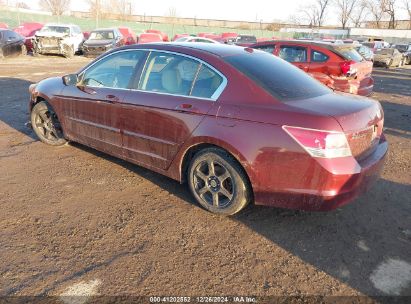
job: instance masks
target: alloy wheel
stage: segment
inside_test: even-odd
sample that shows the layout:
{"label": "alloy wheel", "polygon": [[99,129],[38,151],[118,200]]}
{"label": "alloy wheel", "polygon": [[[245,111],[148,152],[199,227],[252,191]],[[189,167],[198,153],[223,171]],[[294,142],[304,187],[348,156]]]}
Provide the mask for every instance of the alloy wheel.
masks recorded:
{"label": "alloy wheel", "polygon": [[207,204],[219,208],[224,208],[230,205],[234,196],[235,186],[232,175],[224,165],[214,160],[206,160],[199,163],[195,168],[193,174],[193,181],[194,189],[198,196]]}

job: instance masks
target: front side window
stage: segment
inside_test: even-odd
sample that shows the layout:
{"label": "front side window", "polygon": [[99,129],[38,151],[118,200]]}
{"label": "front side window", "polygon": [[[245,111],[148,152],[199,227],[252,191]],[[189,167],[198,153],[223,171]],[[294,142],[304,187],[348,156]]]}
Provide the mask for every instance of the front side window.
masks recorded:
{"label": "front side window", "polygon": [[96,87],[116,88],[125,89],[129,88],[129,85],[132,79],[138,63],[143,59],[145,52],[141,51],[125,51],[123,52],[115,53],[107,56],[85,71],[82,77],[82,84],[87,86]]}
{"label": "front side window", "polygon": [[307,60],[307,50],[305,47],[293,46],[281,46],[280,48],[279,57],[289,62],[306,62]]}
{"label": "front side window", "polygon": [[313,50],[311,54],[311,61],[314,62],[325,62],[327,61],[329,57],[323,53],[318,51]]}

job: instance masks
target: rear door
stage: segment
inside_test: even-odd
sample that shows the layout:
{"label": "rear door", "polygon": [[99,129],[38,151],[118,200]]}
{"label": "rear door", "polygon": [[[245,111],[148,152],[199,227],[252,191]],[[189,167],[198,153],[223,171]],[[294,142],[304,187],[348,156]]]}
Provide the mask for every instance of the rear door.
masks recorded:
{"label": "rear door", "polygon": [[332,62],[331,58],[331,54],[326,50],[310,47],[310,61],[308,73],[315,78],[327,86],[332,87],[333,81],[330,75],[337,71],[338,74],[340,70],[339,65],[334,62]]}
{"label": "rear door", "polygon": [[136,163],[150,167],[164,170],[168,168],[181,146],[190,136],[194,130],[215,104],[218,97],[225,85],[226,79],[222,74],[206,64],[198,60],[178,54],[158,51],[152,51],[147,60],[139,82],[134,89],[125,93],[122,109],[123,133],[123,145],[125,150],[126,158]]}
{"label": "rear door", "polygon": [[306,46],[302,46],[290,44],[281,44],[278,51],[278,56],[283,59],[291,63],[302,70],[306,72],[308,72],[309,68],[309,60],[308,55],[309,57],[308,47]]}

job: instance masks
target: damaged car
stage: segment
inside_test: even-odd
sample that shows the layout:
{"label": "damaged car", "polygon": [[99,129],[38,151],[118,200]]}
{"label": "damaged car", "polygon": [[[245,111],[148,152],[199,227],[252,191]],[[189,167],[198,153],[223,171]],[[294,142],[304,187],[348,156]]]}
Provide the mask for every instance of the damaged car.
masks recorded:
{"label": "damaged car", "polygon": [[65,25],[63,24],[46,24],[41,30],[37,32],[33,40],[33,55],[48,54],[57,54],[65,56],[67,58],[72,58],[76,53],[80,51],[84,40],[84,36],[79,26],[70,24]]}
{"label": "damaged car", "polygon": [[89,38],[83,44],[82,48],[84,56],[98,56],[114,48],[119,47],[124,45],[124,41],[121,33],[118,29],[115,28],[111,29],[98,29],[91,32]]}

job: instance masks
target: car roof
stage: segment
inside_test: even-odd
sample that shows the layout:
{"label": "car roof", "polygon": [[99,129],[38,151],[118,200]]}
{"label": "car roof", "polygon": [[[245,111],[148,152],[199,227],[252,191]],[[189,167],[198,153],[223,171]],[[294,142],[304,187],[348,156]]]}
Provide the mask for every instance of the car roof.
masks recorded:
{"label": "car roof", "polygon": [[163,42],[161,43],[150,43],[137,45],[133,45],[125,47],[127,49],[139,49],[150,48],[155,49],[161,46],[161,50],[165,48],[170,51],[174,51],[178,52],[179,50],[194,51],[199,51],[204,52],[221,57],[233,56],[243,54],[246,48],[238,46],[222,44],[203,43],[187,42]]}
{"label": "car roof", "polygon": [[74,27],[74,26],[78,27],[77,25],[73,24],[66,24],[52,23],[48,23],[43,26],[52,26],[67,27]]}
{"label": "car roof", "polygon": [[310,45],[322,47],[326,48],[330,50],[336,50],[334,49],[344,48],[355,47],[355,45],[351,44],[343,43],[345,44],[337,44],[325,41],[309,40],[300,40],[296,39],[292,40],[284,40],[276,39],[278,40],[274,40],[259,42],[253,45],[253,46],[270,44],[271,43],[289,43],[306,45]]}
{"label": "car roof", "polygon": [[98,28],[93,30],[90,32],[105,31],[114,31],[118,29],[115,28]]}

